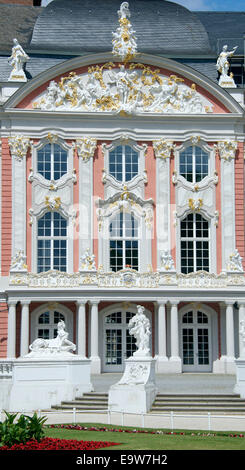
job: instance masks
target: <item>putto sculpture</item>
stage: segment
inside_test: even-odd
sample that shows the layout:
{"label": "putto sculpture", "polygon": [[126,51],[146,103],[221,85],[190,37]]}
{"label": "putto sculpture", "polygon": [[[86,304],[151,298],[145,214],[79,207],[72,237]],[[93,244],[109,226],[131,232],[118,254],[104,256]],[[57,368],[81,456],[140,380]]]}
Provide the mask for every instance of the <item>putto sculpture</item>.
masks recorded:
{"label": "putto sculpture", "polygon": [[234,47],[231,51],[228,51],[228,46],[224,44],[222,51],[219,56],[217,60],[216,67],[220,74],[219,85],[223,87],[236,87],[235,83],[233,79],[233,74],[228,75],[228,73],[230,66],[228,59],[228,57],[232,57],[235,52],[238,46]]}
{"label": "putto sculpture", "polygon": [[23,69],[25,63],[29,60],[29,56],[27,55],[22,47],[16,38],[13,39],[13,44],[12,53],[8,61],[12,67],[12,71],[8,80],[9,81],[15,81],[26,82],[27,80],[25,73]]}
{"label": "putto sculpture", "polygon": [[133,356],[145,357],[150,355],[149,341],[150,335],[150,322],[144,313],[144,307],[138,304],[137,309],[137,314],[132,317],[129,322],[129,334],[134,336],[136,340],[136,345],[138,349],[133,354]]}
{"label": "putto sculpture", "polygon": [[65,324],[62,319],[57,326],[57,334],[56,338],[50,339],[37,338],[29,347],[31,352],[25,357],[39,357],[45,355],[45,356],[52,355],[65,355],[70,354],[76,350],[76,345],[72,343],[72,342],[68,340],[68,333],[65,329]]}

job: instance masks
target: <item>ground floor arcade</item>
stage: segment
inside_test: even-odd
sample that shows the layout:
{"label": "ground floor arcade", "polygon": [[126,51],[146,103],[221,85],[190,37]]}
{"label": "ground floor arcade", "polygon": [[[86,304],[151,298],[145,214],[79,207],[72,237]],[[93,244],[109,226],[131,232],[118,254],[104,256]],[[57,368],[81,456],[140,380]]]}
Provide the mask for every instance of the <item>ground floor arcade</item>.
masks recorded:
{"label": "ground floor arcade", "polygon": [[158,373],[205,372],[235,374],[235,358],[239,357],[242,345],[239,333],[239,323],[245,316],[245,301],[232,299],[209,300],[200,295],[195,298],[185,298],[181,299],[179,295],[160,298],[152,293],[147,298],[146,293],[140,297],[118,292],[114,300],[108,296],[80,298],[76,295],[71,298],[71,294],[61,293],[54,291],[46,294],[42,293],[34,296],[9,296],[7,303],[8,312],[7,317],[6,354],[2,357],[7,359],[27,355],[30,344],[38,337],[51,338],[56,336],[57,324],[61,318],[65,321],[70,340],[77,345],[77,354],[91,358],[92,374],[99,374],[104,372],[119,373],[123,371],[125,359],[131,356],[135,349],[134,338],[129,334],[128,323],[130,319],[136,312],[137,304],[143,305],[151,324],[151,353],[156,359],[156,370]]}

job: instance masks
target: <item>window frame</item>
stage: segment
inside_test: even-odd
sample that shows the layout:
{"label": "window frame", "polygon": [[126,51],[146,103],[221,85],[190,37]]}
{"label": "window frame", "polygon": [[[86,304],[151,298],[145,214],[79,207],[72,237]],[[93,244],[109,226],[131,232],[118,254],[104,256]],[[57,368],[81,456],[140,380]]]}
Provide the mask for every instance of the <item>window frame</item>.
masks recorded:
{"label": "window frame", "polygon": [[[108,261],[110,270],[114,272],[118,272],[122,269],[126,269],[129,267],[126,263],[126,249],[127,251],[126,242],[129,241],[137,241],[138,259],[138,265],[136,270],[131,264],[129,269],[134,269],[138,272],[140,272],[140,243],[141,239],[140,234],[140,221],[133,212],[120,211],[113,215],[108,222],[109,232],[109,238],[108,242],[109,246],[109,257]],[[122,268],[114,271],[111,266],[111,241],[122,241]],[[126,234],[126,220],[125,218],[126,214],[130,214],[131,217],[136,221],[137,225],[137,237],[131,237],[133,236],[127,237]],[[119,216],[120,218],[122,214],[123,218],[122,225],[122,232],[123,232],[121,237],[117,236],[110,236],[110,229],[112,222]]]}
{"label": "window frame", "polygon": [[[180,221],[179,238],[179,269],[181,273],[187,275],[191,273],[195,273],[199,271],[205,271],[208,273],[212,273],[212,258],[211,239],[212,241],[211,232],[211,221],[201,213],[188,212],[182,217]],[[193,270],[186,273],[182,273],[182,241],[189,241],[193,243]],[[198,241],[204,242],[208,242],[208,249],[209,269],[207,270],[203,268],[201,269],[197,269],[197,245],[196,247]],[[193,237],[181,237],[181,224],[191,213],[193,216]],[[196,216],[199,215],[208,223],[208,237],[197,237],[196,234],[197,231],[196,226]]]}
{"label": "window frame", "polygon": [[[188,142],[183,148],[179,150],[178,167],[178,173],[181,178],[186,182],[193,185],[198,184],[199,184],[206,178],[210,176],[210,151],[207,150],[203,145],[199,144],[197,145],[190,142]],[[181,162],[181,156],[188,148],[192,148],[192,181],[189,181],[186,177],[182,175],[180,170]],[[208,160],[208,169],[207,174],[200,179],[200,181],[197,181],[197,173],[196,169],[197,165],[196,159],[197,160],[196,150],[199,149],[203,152],[207,154]]]}
{"label": "window frame", "polygon": [[[41,139],[39,143],[33,146],[33,173],[32,178],[37,179],[40,183],[46,187],[50,187],[50,182],[55,183],[56,185],[72,178],[73,174],[73,148],[69,145],[61,138],[57,136],[52,136],[50,137],[45,137]],[[56,144],[60,146],[62,150],[64,150],[67,154],[67,169],[66,173],[56,180],[52,179],[53,173],[51,168],[51,179],[49,180],[44,177],[38,170],[38,152],[44,148],[48,144]]]}
{"label": "window frame", "polygon": [[[54,241],[58,240],[58,241],[62,240],[66,240],[66,270],[59,270],[62,272],[68,272],[68,258],[69,248],[68,244],[69,234],[69,221],[64,215],[57,211],[46,211],[40,215],[37,219],[37,226],[36,249],[36,259],[37,273],[41,274],[50,270],[55,270],[58,268],[54,268],[54,252],[55,248],[54,245]],[[38,252],[39,246],[38,241],[45,240],[50,241],[50,268],[47,270],[39,271],[39,267],[38,260],[39,259]],[[38,232],[39,227],[38,226],[40,220],[45,217],[46,213],[51,215],[51,236],[40,236]],[[55,227],[54,226],[55,221],[54,218],[54,214],[59,214],[60,217],[66,221],[66,236],[55,236],[54,231]]]}
{"label": "window frame", "polygon": [[[128,143],[121,143],[123,144],[118,144],[108,151],[108,175],[116,180],[118,184],[128,184],[134,180],[135,178],[139,176],[140,172],[140,154],[138,150],[132,145]],[[115,151],[120,147],[122,148],[122,180],[117,179],[110,171],[110,164],[111,166],[110,157],[111,153]],[[137,173],[128,180],[126,180],[126,173],[127,175],[126,166],[127,165],[126,158],[127,156],[126,151],[126,147],[128,147],[134,152],[137,154]],[[119,172],[115,170],[115,174],[119,173]]]}

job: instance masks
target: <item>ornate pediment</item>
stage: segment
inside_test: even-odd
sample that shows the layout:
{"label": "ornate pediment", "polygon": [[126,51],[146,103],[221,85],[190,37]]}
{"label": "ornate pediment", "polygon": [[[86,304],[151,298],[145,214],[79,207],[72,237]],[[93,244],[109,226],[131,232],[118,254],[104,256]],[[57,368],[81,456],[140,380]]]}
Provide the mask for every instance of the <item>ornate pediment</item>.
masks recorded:
{"label": "ornate pediment", "polygon": [[173,75],[163,75],[160,70],[141,63],[131,63],[125,64],[110,62],[103,65],[96,65],[89,67],[87,73],[78,75],[74,72],[70,72],[67,76],[62,77],[59,82],[52,80],[45,91],[32,104],[32,108],[51,111],[58,111],[101,112],[109,112],[115,114],[130,115],[146,113],[161,114],[201,114],[212,113],[212,103],[200,94],[196,89],[195,83],[188,87],[183,78]]}

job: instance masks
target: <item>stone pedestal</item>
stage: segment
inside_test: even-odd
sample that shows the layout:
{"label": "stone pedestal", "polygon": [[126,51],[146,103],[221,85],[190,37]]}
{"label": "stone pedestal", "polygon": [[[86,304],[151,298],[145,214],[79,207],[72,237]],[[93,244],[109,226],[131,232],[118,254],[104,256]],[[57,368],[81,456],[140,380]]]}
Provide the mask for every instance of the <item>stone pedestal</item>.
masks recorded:
{"label": "stone pedestal", "polygon": [[120,381],[109,388],[109,409],[112,411],[138,413],[147,413],[150,409],[155,399],[157,391],[155,383],[155,360],[151,357],[136,357],[138,356],[129,358],[125,361],[126,365],[124,374]]}
{"label": "stone pedestal", "polygon": [[219,85],[224,88],[236,88],[236,85],[232,76],[225,75],[221,75],[219,81]]}
{"label": "stone pedestal", "polygon": [[245,357],[243,358],[237,358],[239,359],[235,360],[236,366],[236,384],[234,388],[234,392],[240,395],[241,398],[245,398]]}
{"label": "stone pedestal", "polygon": [[61,357],[52,357],[52,355],[36,358],[27,357],[18,359],[13,363],[13,369],[12,386],[9,399],[9,411],[31,411],[39,409],[48,409],[52,406],[58,405],[63,401],[68,401],[72,400],[86,392],[92,391],[92,387],[90,375],[90,360],[72,354],[68,354]]}

